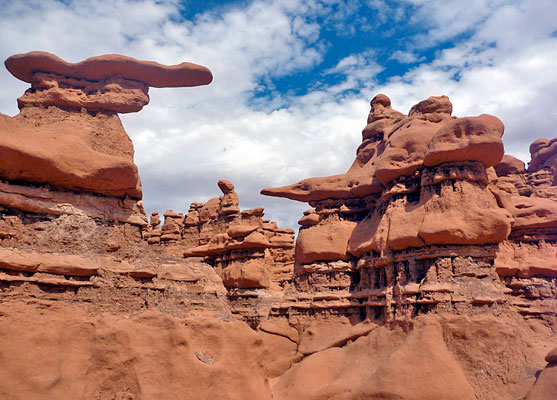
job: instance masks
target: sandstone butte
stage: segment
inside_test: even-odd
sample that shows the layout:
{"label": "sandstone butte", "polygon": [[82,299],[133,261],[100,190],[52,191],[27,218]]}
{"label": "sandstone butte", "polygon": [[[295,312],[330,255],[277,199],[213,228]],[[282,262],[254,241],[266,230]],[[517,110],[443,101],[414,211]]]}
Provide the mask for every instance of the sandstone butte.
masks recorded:
{"label": "sandstone butte", "polygon": [[170,210],[145,216],[137,167],[133,161],[133,146],[117,114],[138,111],[149,102],[148,87],[196,86],[210,83],[212,76],[207,68],[185,63],[170,67],[115,55],[96,57],[72,65],[48,53],[32,52],[5,60],[11,74],[32,85],[18,101],[21,113],[14,117],[0,116],[0,399],[472,399],[557,399],[557,139],[538,139],[531,144],[529,165],[503,152],[503,122],[490,115],[456,118],[448,97],[431,97],[413,106],[407,115],[393,109],[386,95],[375,96],[352,167],[345,174],[309,179],[284,187],[264,189],[261,193],[309,203],[310,208],[301,216],[299,234],[264,218],[264,208],[241,210],[234,185],[225,179],[217,182],[221,194],[181,212]]}

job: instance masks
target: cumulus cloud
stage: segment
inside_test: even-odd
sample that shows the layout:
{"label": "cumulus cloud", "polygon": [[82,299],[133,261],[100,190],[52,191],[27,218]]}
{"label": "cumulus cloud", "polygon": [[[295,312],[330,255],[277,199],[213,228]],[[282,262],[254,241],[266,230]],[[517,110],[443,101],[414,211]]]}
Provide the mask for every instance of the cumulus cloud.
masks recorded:
{"label": "cumulus cloud", "polygon": [[[122,115],[123,123],[133,140],[144,189],[144,202],[148,211],[171,209],[184,212],[192,201],[205,201],[220,194],[215,182],[224,177],[236,185],[242,208],[265,206],[268,217],[292,228],[307,205],[283,199],[266,198],[259,195],[260,188],[289,184],[308,177],[346,172],[354,157],[369,110],[369,100],[379,92],[387,93],[398,110],[407,112],[413,104],[431,95],[449,94],[457,115],[475,115],[486,111],[501,118],[506,123],[505,148],[528,161],[527,146],[535,137],[552,135],[557,116],[554,108],[557,85],[557,51],[554,22],[550,18],[557,10],[551,1],[530,2],[512,1],[433,1],[401,0],[397,2],[369,1],[366,7],[353,0],[292,0],[239,2],[186,19],[179,13],[186,5],[173,1],[142,0],[90,1],[25,1],[7,3],[0,16],[3,37],[0,54],[4,59],[15,53],[37,50],[50,51],[71,62],[104,53],[119,53],[169,64],[189,61],[209,66],[216,77],[211,85],[197,88],[150,89],[151,104],[137,114]],[[408,27],[403,49],[393,50],[389,56],[414,67],[399,74],[390,74],[374,42],[364,42],[331,64],[327,62],[334,46],[328,34],[357,37],[385,25]],[[0,76],[4,89],[0,94],[0,111],[12,115],[17,112],[15,99],[28,87],[2,70]],[[303,93],[277,91],[275,81],[294,79],[301,74],[311,74]],[[427,63],[419,54],[424,47],[435,50]]]}

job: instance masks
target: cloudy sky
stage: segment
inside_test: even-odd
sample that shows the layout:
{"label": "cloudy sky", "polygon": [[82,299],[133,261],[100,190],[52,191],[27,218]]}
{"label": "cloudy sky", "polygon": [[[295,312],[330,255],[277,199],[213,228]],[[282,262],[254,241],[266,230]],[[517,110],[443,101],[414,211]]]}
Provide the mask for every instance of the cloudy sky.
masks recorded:
{"label": "cloudy sky", "polygon": [[[0,0],[0,57],[36,50],[49,51],[72,63],[98,54],[117,53],[173,65],[185,61],[202,64],[213,70],[214,80],[210,86],[194,88],[150,89],[151,103],[139,113],[122,115],[123,122],[134,143],[144,190],[146,212],[170,210],[185,212],[192,201],[205,201],[220,194],[216,182],[223,177],[235,183],[242,209],[264,206],[268,218],[278,221],[280,225],[294,227],[306,204],[260,196],[259,189],[293,183],[305,178],[345,172],[353,160],[369,110],[369,101],[377,92],[389,95],[394,108],[406,113],[413,104],[432,95],[449,95],[456,116],[490,113],[505,122],[505,151],[528,162],[528,146],[535,138],[556,136],[557,112],[557,3],[553,0],[390,0],[240,0],[236,1],[74,0]],[[0,112],[13,116],[18,112],[16,100],[28,86],[1,69]]]}

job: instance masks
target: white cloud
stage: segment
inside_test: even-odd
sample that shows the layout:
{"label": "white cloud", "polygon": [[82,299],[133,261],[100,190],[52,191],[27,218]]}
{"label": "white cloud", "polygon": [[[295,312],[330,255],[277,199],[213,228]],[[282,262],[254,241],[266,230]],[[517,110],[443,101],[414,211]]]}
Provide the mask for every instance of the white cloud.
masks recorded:
{"label": "white cloud", "polygon": [[[557,91],[557,39],[550,34],[557,29],[551,18],[557,11],[553,2],[485,1],[404,1],[386,4],[378,0],[370,1],[380,13],[365,16],[358,15],[355,1],[310,0],[253,1],[246,6],[229,6],[216,13],[199,14],[193,22],[177,19],[177,3],[148,0],[85,1],[61,2],[52,0],[11,2],[5,6],[0,17],[3,39],[0,45],[0,54],[4,59],[12,54],[34,50],[50,51],[69,61],[76,61],[102,53],[119,53],[169,64],[189,61],[207,65],[214,72],[214,82],[207,87],[171,89],[150,89],[151,104],[139,113],[122,115],[122,120],[135,145],[148,211],[171,209],[185,212],[190,202],[207,200],[220,194],[215,182],[224,177],[236,185],[242,208],[265,206],[269,217],[292,227],[307,205],[283,199],[266,198],[258,194],[262,187],[284,185],[309,177],[341,173],[347,170],[354,157],[369,110],[369,99],[381,91],[391,97],[394,107],[405,113],[415,103],[431,95],[447,94],[451,97],[456,115],[475,115],[486,111],[499,117],[506,123],[505,145],[515,154],[527,159],[527,145],[536,137],[553,135],[557,117],[554,105]],[[466,31],[468,37],[437,53],[433,63],[420,65],[405,74],[379,86],[376,76],[383,70],[373,49],[366,48],[345,57],[322,75],[316,75],[310,91],[300,97],[282,93],[263,99],[253,99],[253,91],[277,75],[287,79],[300,71],[307,71],[321,63],[329,49],[323,39],[324,23],[332,23],[332,29],[347,29],[351,18],[358,18],[357,29],[368,29],[366,19],[401,23],[411,10],[413,25],[428,27],[427,32],[408,38],[412,48],[398,54],[400,61],[418,53],[412,49],[452,40]],[[0,74],[4,89],[0,94],[0,111],[13,115],[17,112],[15,99],[28,87],[2,70]],[[327,83],[332,75],[337,78],[334,84]],[[347,36],[359,33],[346,30]]]}
{"label": "white cloud", "polygon": [[424,57],[418,57],[415,53],[408,51],[397,50],[392,53],[392,54],[389,59],[396,60],[404,64],[409,64],[418,62],[424,60]]}

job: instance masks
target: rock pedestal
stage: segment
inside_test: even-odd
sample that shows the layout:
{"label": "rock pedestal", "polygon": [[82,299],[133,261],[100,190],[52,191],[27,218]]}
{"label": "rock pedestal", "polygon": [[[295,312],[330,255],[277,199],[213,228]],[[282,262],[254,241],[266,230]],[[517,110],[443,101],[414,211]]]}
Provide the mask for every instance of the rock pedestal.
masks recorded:
{"label": "rock pedestal", "polygon": [[[556,291],[554,279],[557,268],[556,257],[557,207],[554,182],[555,159],[553,142],[545,139],[534,142],[531,148],[532,161],[527,172],[520,161],[504,154],[502,139],[504,126],[497,118],[487,115],[459,118],[451,116],[452,106],[447,96],[431,97],[413,106],[407,117],[391,108],[390,101],[385,95],[377,95],[371,102],[371,109],[353,165],[345,174],[309,179],[284,187],[263,189],[261,194],[308,202],[312,206],[299,221],[301,227],[296,243],[296,275],[294,282],[299,292],[290,296],[290,300],[274,308],[277,314],[318,310],[383,320],[389,320],[446,307],[460,309],[484,305],[495,308],[499,304],[515,307],[525,313],[544,312],[556,316],[557,305],[550,295]],[[517,287],[532,285],[538,287],[542,281],[549,288],[533,298]]]}

